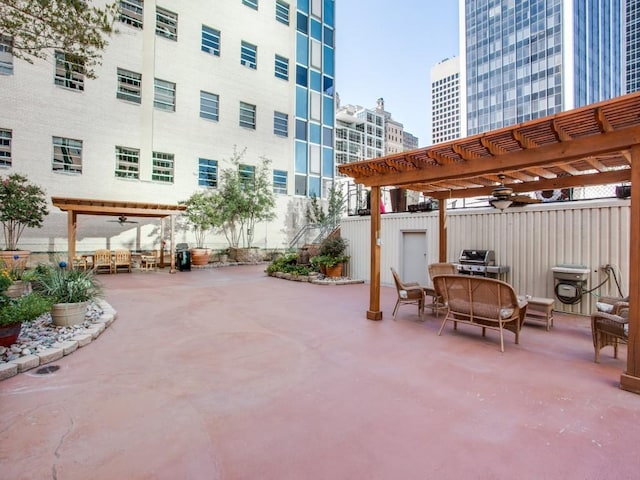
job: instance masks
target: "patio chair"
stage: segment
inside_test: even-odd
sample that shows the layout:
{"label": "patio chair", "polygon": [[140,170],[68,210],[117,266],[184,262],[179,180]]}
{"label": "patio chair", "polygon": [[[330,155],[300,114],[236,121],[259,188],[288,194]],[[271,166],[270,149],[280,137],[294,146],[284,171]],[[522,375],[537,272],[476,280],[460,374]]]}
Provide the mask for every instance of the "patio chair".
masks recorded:
{"label": "patio chair", "polygon": [[[615,299],[616,301],[610,313],[599,311],[592,314],[591,319],[593,341],[595,352],[594,363],[599,363],[600,350],[609,345],[613,346],[614,350],[614,358],[618,358],[618,347],[619,343],[627,343],[628,339],[628,317],[629,303]],[[602,297],[601,300],[606,297]]]}
{"label": "patio chair", "polygon": [[[457,274],[458,272],[457,267],[451,263],[434,263],[428,265],[428,271],[430,279],[433,285],[433,278],[438,275],[444,275]],[[446,304],[442,293],[437,291],[434,283],[431,307],[432,312],[438,317],[440,309],[446,309]]]}
{"label": "patio chair", "polygon": [[125,249],[115,250],[113,262],[113,273],[117,273],[119,268],[123,268],[127,270],[125,271],[131,272],[131,265],[132,261],[131,256],[131,252]]}
{"label": "patio chair", "polygon": [[110,274],[113,270],[111,258],[111,251],[107,249],[100,249],[96,250],[93,256],[93,267],[95,272],[98,273],[107,270]]}
{"label": "patio chair", "polygon": [[391,270],[397,291],[398,297],[391,317],[396,320],[396,314],[400,306],[406,304],[418,305],[418,312],[420,319],[422,319],[424,308],[424,292],[423,287],[416,282],[403,283],[395,269],[392,266]]}

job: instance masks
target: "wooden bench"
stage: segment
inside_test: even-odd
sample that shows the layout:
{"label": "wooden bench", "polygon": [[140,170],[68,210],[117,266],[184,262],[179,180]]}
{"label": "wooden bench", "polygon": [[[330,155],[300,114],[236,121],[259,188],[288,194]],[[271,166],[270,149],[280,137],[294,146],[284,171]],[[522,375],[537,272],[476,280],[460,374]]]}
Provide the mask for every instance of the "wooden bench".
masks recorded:
{"label": "wooden bench", "polygon": [[433,278],[434,286],[437,293],[443,296],[447,308],[447,312],[438,333],[440,335],[447,321],[452,321],[456,330],[458,322],[481,327],[483,337],[487,328],[499,331],[501,351],[504,351],[503,329],[511,331],[515,334],[515,343],[519,344],[519,334],[526,314],[527,302],[518,298],[510,284],[494,279],[485,277],[465,275],[438,275]]}
{"label": "wooden bench", "polygon": [[[548,332],[553,325],[553,317],[554,299],[539,297],[525,297],[528,304],[527,308],[525,321],[531,319],[532,316],[534,320],[544,319],[543,320]],[[522,296],[518,298],[523,298]]]}

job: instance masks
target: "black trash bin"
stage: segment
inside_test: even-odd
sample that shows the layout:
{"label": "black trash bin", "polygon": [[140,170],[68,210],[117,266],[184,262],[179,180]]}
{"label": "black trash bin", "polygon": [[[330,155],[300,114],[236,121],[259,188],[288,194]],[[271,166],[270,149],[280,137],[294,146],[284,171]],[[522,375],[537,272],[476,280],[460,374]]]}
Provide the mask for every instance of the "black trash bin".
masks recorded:
{"label": "black trash bin", "polygon": [[189,249],[188,244],[184,243],[180,243],[176,245],[176,266],[179,271],[191,271],[191,255]]}

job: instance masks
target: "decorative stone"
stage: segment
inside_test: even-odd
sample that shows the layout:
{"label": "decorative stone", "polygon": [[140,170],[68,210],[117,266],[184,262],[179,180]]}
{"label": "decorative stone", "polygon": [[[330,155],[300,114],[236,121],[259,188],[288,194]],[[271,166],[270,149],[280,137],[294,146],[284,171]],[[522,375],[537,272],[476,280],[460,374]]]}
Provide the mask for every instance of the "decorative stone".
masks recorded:
{"label": "decorative stone", "polygon": [[63,355],[68,355],[78,349],[79,343],[78,341],[69,340],[62,343]]}
{"label": "decorative stone", "polygon": [[28,355],[17,358],[10,363],[17,365],[18,373],[22,373],[23,372],[39,366],[40,364],[40,360],[39,356],[35,355]]}
{"label": "decorative stone", "polygon": [[93,338],[91,334],[90,334],[84,333],[86,334],[79,334],[73,337],[72,340],[77,342],[79,347],[81,347],[85,346],[91,342]]}
{"label": "decorative stone", "polygon": [[16,375],[18,372],[18,368],[16,364],[12,363],[2,363],[4,364],[0,364],[0,380],[4,379],[9,378]]}
{"label": "decorative stone", "polygon": [[64,353],[62,348],[49,348],[37,354],[40,358],[40,363],[43,364],[51,362],[59,359],[63,357]]}

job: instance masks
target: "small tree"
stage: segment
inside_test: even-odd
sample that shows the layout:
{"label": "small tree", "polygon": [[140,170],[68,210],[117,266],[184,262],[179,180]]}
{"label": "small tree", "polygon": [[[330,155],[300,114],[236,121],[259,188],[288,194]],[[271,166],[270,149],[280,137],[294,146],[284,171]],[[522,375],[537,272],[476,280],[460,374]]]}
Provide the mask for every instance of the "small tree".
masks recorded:
{"label": "small tree", "polygon": [[39,186],[29,183],[27,177],[17,174],[13,174],[0,180],[0,222],[2,223],[4,240],[6,250],[16,250],[18,242],[25,228],[42,228],[44,218],[48,213],[47,203],[44,192]]}
{"label": "small tree", "polygon": [[73,57],[80,59],[83,65],[85,75],[90,78],[95,78],[94,68],[101,63],[101,52],[107,45],[106,37],[112,33],[114,22],[118,14],[118,2],[114,1],[103,8],[95,7],[85,0],[1,0],[0,5],[0,33],[11,37],[11,52],[17,58],[33,63],[33,58],[45,59],[52,49],[60,50]]}
{"label": "small tree", "polygon": [[221,174],[221,186],[216,196],[218,221],[230,246],[237,249],[241,239],[246,247],[250,247],[253,241],[256,222],[267,221],[274,219],[275,198],[272,189],[270,161],[262,156],[260,165],[254,169],[254,174],[250,177],[243,176],[240,171],[240,167],[245,154],[246,148],[239,153],[235,147],[231,160],[232,167],[223,170]]}
{"label": "small tree", "polygon": [[219,225],[219,219],[217,213],[217,202],[214,194],[208,191],[203,192],[194,192],[189,199],[179,203],[187,206],[183,214],[191,225],[196,239],[197,248],[204,248],[204,245],[207,232],[214,227]]}
{"label": "small tree", "polygon": [[329,191],[327,219],[331,224],[333,226],[337,225],[339,222],[345,207],[345,198],[342,192],[342,183],[338,186],[334,183]]}
{"label": "small tree", "polygon": [[317,224],[324,225],[327,219],[327,216],[319,202],[316,194],[314,193],[306,207],[305,218],[309,224]]}

